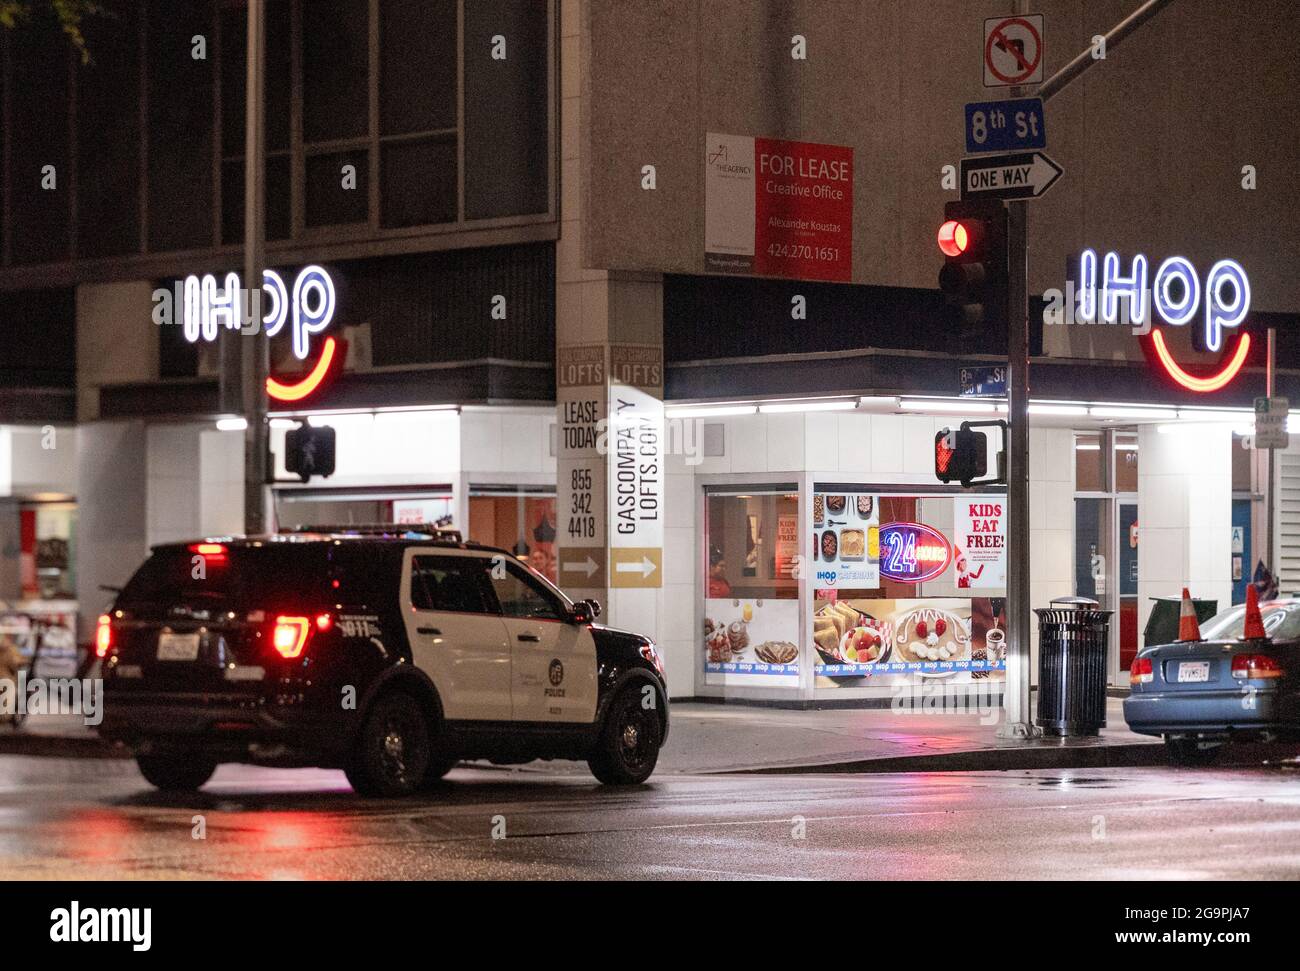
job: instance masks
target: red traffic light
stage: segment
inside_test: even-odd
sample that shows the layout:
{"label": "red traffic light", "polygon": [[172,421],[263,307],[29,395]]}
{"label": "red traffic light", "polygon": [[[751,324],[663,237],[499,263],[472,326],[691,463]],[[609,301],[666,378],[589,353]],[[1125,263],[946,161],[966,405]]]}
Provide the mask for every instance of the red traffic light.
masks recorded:
{"label": "red traffic light", "polygon": [[947,220],[940,227],[937,238],[940,250],[947,256],[952,257],[958,256],[965,252],[970,242],[968,229],[964,224],[956,220]]}

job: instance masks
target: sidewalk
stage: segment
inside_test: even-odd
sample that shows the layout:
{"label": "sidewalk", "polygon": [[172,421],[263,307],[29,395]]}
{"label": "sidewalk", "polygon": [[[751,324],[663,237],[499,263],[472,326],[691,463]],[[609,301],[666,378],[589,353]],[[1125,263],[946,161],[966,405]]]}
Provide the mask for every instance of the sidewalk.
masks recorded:
{"label": "sidewalk", "polygon": [[1123,718],[1120,698],[1108,700],[1107,726],[1098,738],[1006,740],[996,737],[996,725],[981,724],[980,716],[948,713],[907,713],[884,709],[789,710],[725,704],[674,704],[669,741],[661,756],[659,771],[678,773],[760,772],[885,772],[1057,768],[1166,764],[1162,740],[1129,732]]}
{"label": "sidewalk", "polygon": [[[1013,740],[998,739],[995,725],[982,724],[978,715],[932,713],[915,714],[883,709],[792,710],[734,704],[674,703],[669,741],[660,758],[658,772],[677,774],[720,773],[838,773],[972,771],[1166,765],[1167,761],[1162,740],[1129,732],[1123,718],[1120,699],[1109,698],[1107,726],[1097,738]],[[79,758],[129,758],[127,751],[104,743],[75,716],[44,716],[31,718],[19,733],[0,725],[0,754]],[[1294,757],[1294,746],[1243,746],[1238,752],[1242,759]],[[573,772],[573,762],[534,762],[511,769],[527,772]]]}

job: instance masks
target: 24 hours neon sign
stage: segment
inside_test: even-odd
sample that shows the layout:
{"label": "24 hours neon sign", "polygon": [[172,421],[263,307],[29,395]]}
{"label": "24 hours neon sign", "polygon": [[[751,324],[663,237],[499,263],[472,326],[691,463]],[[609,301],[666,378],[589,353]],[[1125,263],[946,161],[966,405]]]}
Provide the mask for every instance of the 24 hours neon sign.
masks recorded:
{"label": "24 hours neon sign", "polygon": [[[273,338],[290,322],[294,357],[305,362],[310,356],[312,336],[327,330],[335,311],[335,290],[333,280],[324,268],[311,264],[297,273],[291,292],[278,272],[269,268],[263,271],[264,314],[262,323],[267,338]],[[240,330],[242,292],[239,274],[226,273],[221,289],[214,275],[189,275],[183,282],[183,326],[185,339],[191,343],[215,341],[221,329]],[[268,376],[265,388],[269,397],[282,402],[298,402],[313,393],[331,372],[339,355],[338,343],[333,336],[326,336],[319,356],[304,377],[289,384]]]}
{"label": "24 hours neon sign", "polygon": [[1149,353],[1173,380],[1186,389],[1202,393],[1220,390],[1232,381],[1245,365],[1251,346],[1251,334],[1241,331],[1226,349],[1224,329],[1235,329],[1244,321],[1250,309],[1251,293],[1247,273],[1239,263],[1224,258],[1211,266],[1203,288],[1193,264],[1183,256],[1170,256],[1159,265],[1148,289],[1149,264],[1145,255],[1135,255],[1126,276],[1121,273],[1120,256],[1111,250],[1100,262],[1101,287],[1098,298],[1098,253],[1089,248],[1081,253],[1079,269],[1079,317],[1088,322],[1096,322],[1098,313],[1106,323],[1117,323],[1121,300],[1126,301],[1129,321],[1138,329],[1155,324],[1147,300],[1154,304],[1154,314],[1170,326],[1186,326],[1199,316],[1200,346],[1211,352],[1224,351],[1214,373],[1194,376],[1176,361],[1160,328],[1150,326]]}
{"label": "24 hours neon sign", "polygon": [[924,582],[942,574],[951,561],[951,547],[947,539],[936,529],[926,524],[911,522],[896,522],[880,527],[880,573],[883,578],[914,584]]}

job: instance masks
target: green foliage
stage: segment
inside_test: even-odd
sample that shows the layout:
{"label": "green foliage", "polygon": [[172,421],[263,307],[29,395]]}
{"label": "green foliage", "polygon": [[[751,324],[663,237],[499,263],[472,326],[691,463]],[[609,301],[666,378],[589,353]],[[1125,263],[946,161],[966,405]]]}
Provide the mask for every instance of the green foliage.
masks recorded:
{"label": "green foliage", "polygon": [[35,17],[51,13],[84,64],[90,63],[91,58],[82,29],[83,22],[89,17],[109,14],[104,6],[95,0],[0,0],[0,28],[12,29],[31,23]]}

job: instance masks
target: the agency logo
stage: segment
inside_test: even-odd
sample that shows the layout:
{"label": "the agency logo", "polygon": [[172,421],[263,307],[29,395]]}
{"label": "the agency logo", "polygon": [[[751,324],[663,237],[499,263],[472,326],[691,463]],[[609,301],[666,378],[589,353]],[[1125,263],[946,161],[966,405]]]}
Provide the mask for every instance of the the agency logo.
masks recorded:
{"label": "the agency logo", "polygon": [[729,163],[729,149],[726,143],[719,143],[715,150],[707,152],[706,163],[720,173],[745,176],[752,174],[753,169],[751,165]]}
{"label": "the agency logo", "polygon": [[558,659],[553,659],[550,663],[548,673],[549,680],[552,686],[558,687],[563,682],[564,676],[564,670],[562,662]]}

